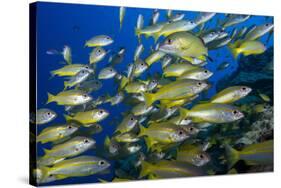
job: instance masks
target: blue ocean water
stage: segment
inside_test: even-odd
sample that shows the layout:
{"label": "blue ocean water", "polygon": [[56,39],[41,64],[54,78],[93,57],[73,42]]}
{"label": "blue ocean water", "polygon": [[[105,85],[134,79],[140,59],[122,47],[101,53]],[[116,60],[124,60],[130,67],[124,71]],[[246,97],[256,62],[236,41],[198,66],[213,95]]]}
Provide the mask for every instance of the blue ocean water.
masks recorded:
{"label": "blue ocean water", "polygon": [[[123,62],[115,67],[119,73],[123,73],[127,70],[127,65],[133,61],[134,52],[138,44],[134,31],[136,25],[138,14],[144,15],[145,26],[149,23],[153,9],[133,8],[127,8],[122,29],[119,29],[119,7],[71,4],[49,3],[38,2],[37,5],[37,99],[37,108],[49,108],[55,111],[59,116],[51,123],[38,127],[38,133],[44,128],[51,124],[60,123],[65,123],[64,115],[65,113],[63,106],[59,106],[54,103],[46,104],[48,92],[54,94],[58,93],[64,88],[63,83],[64,79],[58,77],[50,79],[51,76],[50,71],[57,69],[61,67],[62,56],[57,56],[47,55],[46,51],[50,49],[62,50],[63,46],[66,45],[71,46],[73,62],[87,64],[91,49],[84,47],[85,41],[94,36],[104,34],[114,38],[114,44],[105,47],[105,49],[115,53],[122,47],[126,49],[125,58]],[[213,62],[209,62],[206,68],[215,73],[209,80],[213,87],[209,91],[205,97],[209,97],[216,93],[216,83],[236,70],[237,64],[226,47],[209,52],[209,56],[213,59]],[[110,111],[110,116],[100,123],[103,127],[103,132],[93,136],[98,145],[103,144],[105,136],[112,135],[116,125],[111,123],[117,118],[120,122],[122,119],[122,113],[130,109],[127,105],[121,104],[113,107],[108,104],[100,106]],[[86,177],[70,178],[50,183],[48,185],[60,184],[85,183],[98,182],[98,178],[110,180],[114,177],[114,161],[111,161],[111,173],[103,175],[95,175]],[[102,81],[103,85],[101,89],[93,93],[94,98],[108,93],[113,96],[116,92],[117,86],[113,79]],[[259,25],[271,21],[267,17],[261,16],[252,16],[250,19],[243,23],[236,25],[235,28],[249,27],[253,25]],[[143,38],[141,39],[145,49],[141,57],[144,58],[150,54],[150,47],[155,45],[153,38]],[[212,20],[207,23],[208,28],[217,28],[217,19],[224,19],[224,14],[218,13]],[[145,78],[148,73],[162,72],[160,63],[155,63],[150,68],[141,78]],[[176,12],[185,13],[185,18],[192,20],[198,15],[198,12],[188,11],[173,11]],[[43,148],[51,148],[50,144],[38,144],[38,156],[44,155]],[[223,62],[229,62],[230,66],[223,71],[216,72],[216,68]],[[108,64],[109,54],[105,59],[97,65],[97,72]],[[269,47],[273,45],[273,38],[266,42],[267,36],[264,36],[261,40]],[[166,10],[160,10],[160,15],[159,22],[165,21]],[[84,153],[94,155],[96,151],[92,150]],[[234,27],[231,27],[226,29],[230,34]]]}

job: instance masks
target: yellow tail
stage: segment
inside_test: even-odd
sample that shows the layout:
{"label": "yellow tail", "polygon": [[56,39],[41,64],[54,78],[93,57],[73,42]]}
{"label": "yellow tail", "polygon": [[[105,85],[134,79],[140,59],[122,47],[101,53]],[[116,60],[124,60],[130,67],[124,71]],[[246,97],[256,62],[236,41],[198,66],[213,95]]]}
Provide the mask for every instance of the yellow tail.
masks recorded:
{"label": "yellow tail", "polygon": [[145,93],[143,94],[145,101],[145,103],[148,108],[150,106],[154,103],[155,99],[154,94],[149,93]]}
{"label": "yellow tail", "polygon": [[186,118],[186,116],[187,118],[189,114],[189,110],[184,108],[180,108],[179,110],[180,114],[180,119],[182,120]]}
{"label": "yellow tail", "polygon": [[228,169],[231,169],[236,163],[239,159],[239,152],[230,146],[228,145],[226,145],[225,148],[226,156],[228,164]]}
{"label": "yellow tail", "polygon": [[152,166],[151,164],[145,161],[142,161],[141,166],[142,170],[141,168],[140,176],[138,177],[142,177],[146,176],[151,172]]}
{"label": "yellow tail", "polygon": [[51,103],[49,102],[54,102],[55,96],[50,93],[47,93],[48,97],[47,103],[45,104]]}
{"label": "yellow tail", "polygon": [[228,45],[228,47],[231,53],[236,60],[241,52],[241,50],[234,45]]}
{"label": "yellow tail", "polygon": [[65,115],[64,116],[67,122],[73,120],[73,118],[71,116]]}

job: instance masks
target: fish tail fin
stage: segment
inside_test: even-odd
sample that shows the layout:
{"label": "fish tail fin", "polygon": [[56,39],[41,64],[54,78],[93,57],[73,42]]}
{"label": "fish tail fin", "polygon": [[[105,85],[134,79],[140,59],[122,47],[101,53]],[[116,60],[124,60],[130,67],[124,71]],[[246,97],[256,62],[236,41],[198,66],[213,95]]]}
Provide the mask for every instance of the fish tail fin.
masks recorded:
{"label": "fish tail fin", "polygon": [[139,131],[138,137],[141,137],[145,135],[146,129],[144,126],[140,125],[139,127],[140,129],[140,133]]}
{"label": "fish tail fin", "polygon": [[188,118],[189,112],[190,110],[184,108],[180,108],[179,110],[180,114],[180,119],[182,120],[186,118],[187,116]]}
{"label": "fish tail fin", "polygon": [[235,45],[228,45],[229,48],[232,55],[233,55],[234,59],[237,59],[240,53],[241,53],[240,49],[235,47]]}
{"label": "fish tail fin", "polygon": [[50,93],[47,93],[48,97],[47,104],[54,101],[55,97],[55,96]]}
{"label": "fish tail fin", "polygon": [[68,87],[68,82],[66,81],[64,81],[64,89],[65,91]]}
{"label": "fish tail fin", "polygon": [[142,161],[141,164],[141,171],[139,177],[143,177],[149,174],[152,166],[151,164],[145,161]]}
{"label": "fish tail fin", "polygon": [[44,179],[48,177],[49,175],[49,167],[42,166],[41,168],[40,166],[40,170],[42,174],[42,179]]}
{"label": "fish tail fin", "polygon": [[73,118],[71,116],[65,115],[64,116],[67,122],[73,120]]}
{"label": "fish tail fin", "polygon": [[229,145],[225,145],[225,150],[228,164],[228,168],[231,169],[239,159],[239,152],[230,146]]}
{"label": "fish tail fin", "polygon": [[122,76],[118,91],[119,91],[125,88],[125,86],[129,83],[129,79],[125,76]]}
{"label": "fish tail fin", "polygon": [[50,153],[50,150],[44,148],[43,150],[46,156],[47,155]]}
{"label": "fish tail fin", "polygon": [[160,36],[160,34],[159,33],[155,33],[155,34],[151,36],[154,38],[154,39],[155,44],[158,40]]}
{"label": "fish tail fin", "polygon": [[109,146],[111,141],[108,135],[107,137],[106,135],[104,143],[105,146]]}
{"label": "fish tail fin", "polygon": [[154,94],[150,93],[143,93],[144,99],[145,99],[145,103],[147,107],[152,105],[155,100]]}

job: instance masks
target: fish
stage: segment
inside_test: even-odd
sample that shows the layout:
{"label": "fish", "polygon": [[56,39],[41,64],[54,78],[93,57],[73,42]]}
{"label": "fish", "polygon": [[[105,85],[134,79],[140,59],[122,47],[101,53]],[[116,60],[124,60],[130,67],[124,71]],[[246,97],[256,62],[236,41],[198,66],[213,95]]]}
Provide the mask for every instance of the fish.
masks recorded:
{"label": "fish", "polygon": [[194,22],[198,25],[202,24],[208,21],[213,18],[216,14],[217,13],[207,12],[203,12],[201,13],[196,17],[198,18],[195,18]]}
{"label": "fish", "polygon": [[181,21],[177,21],[166,24],[161,28],[161,30],[155,33],[154,34],[153,36],[155,39],[156,42],[160,36],[162,36],[166,37],[174,33],[180,32],[193,30],[197,25],[195,22],[191,21],[183,20],[179,20]]}
{"label": "fish", "polygon": [[229,44],[232,40],[232,38],[231,38],[227,36],[228,37],[220,38],[215,38],[217,39],[207,44],[208,49],[212,50],[220,48],[225,46]]}
{"label": "fish", "polygon": [[203,39],[204,44],[207,44],[213,41],[219,37],[219,33],[215,32],[210,32],[208,33],[207,33],[201,36],[202,41]]}
{"label": "fish", "polygon": [[89,65],[81,64],[70,64],[72,65],[67,65],[59,69],[52,71],[51,70],[51,75],[54,76],[74,76],[79,72],[83,70],[84,70],[88,71],[92,73],[94,72],[93,69],[90,68]]}
{"label": "fish", "polygon": [[126,10],[126,8],[124,7],[120,7],[119,11],[119,15],[120,29],[122,28],[124,18]]}
{"label": "fish", "polygon": [[217,70],[221,70],[220,71],[225,69],[229,67],[230,63],[226,62],[224,62],[220,64],[217,68]]}
{"label": "fish", "polygon": [[199,69],[199,67],[188,63],[179,63],[175,64],[171,64],[171,65],[166,67],[163,71],[163,76],[166,77],[179,77],[185,73],[186,72],[194,70]]}
{"label": "fish", "polygon": [[200,104],[196,105],[189,110],[188,109],[180,108],[181,118],[181,119],[190,118],[192,119],[192,122],[197,123],[207,122],[210,123],[218,123],[216,124],[234,122],[243,118],[244,118],[244,114],[242,112],[241,113],[237,107],[226,104],[207,103],[205,104]]}
{"label": "fish", "polygon": [[225,21],[222,25],[223,28],[229,27],[240,23],[244,22],[250,18],[250,15],[241,15],[243,14],[239,15],[232,14],[228,15],[228,16]]}
{"label": "fish", "polygon": [[106,67],[101,70],[98,75],[98,79],[109,79],[113,78],[118,74],[117,72],[113,67],[109,66],[110,67]]}
{"label": "fish", "polygon": [[142,54],[142,53],[144,49],[144,48],[143,44],[139,44],[136,49],[134,55],[134,61],[138,61],[136,60],[139,59],[141,54]]}
{"label": "fish", "polygon": [[94,48],[90,54],[89,59],[89,63],[92,64],[97,63],[103,60],[105,56],[108,53],[101,47],[97,47],[95,48]]}
{"label": "fish", "polygon": [[198,167],[206,165],[211,160],[209,155],[199,146],[188,144],[184,144],[179,147],[179,148],[176,155],[176,160],[186,162]]}
{"label": "fish", "polygon": [[146,84],[140,81],[136,81],[132,82],[127,85],[126,84],[125,91],[128,93],[141,93],[146,91],[147,89],[147,88]]}
{"label": "fish", "polygon": [[89,78],[89,77],[92,73],[90,71],[86,70],[82,70],[78,72],[75,76],[71,77],[68,77],[70,78],[66,81],[64,81],[64,89],[70,88],[75,86],[81,83]]}
{"label": "fish", "polygon": [[138,136],[141,137],[145,136],[145,138],[146,144],[148,148],[153,150],[153,146],[159,143],[162,144],[168,144],[181,142],[187,139],[189,136],[188,132],[183,128],[180,126],[178,126],[168,122],[162,122],[160,123],[153,123],[148,126],[150,127],[145,128],[144,126],[140,126],[140,131]]}
{"label": "fish", "polygon": [[83,155],[85,156],[81,156],[74,158],[65,160],[60,162],[56,164],[52,167],[42,167],[41,169],[44,175],[44,177],[48,177],[52,176],[56,177],[57,180],[73,177],[89,176],[91,175],[100,173],[104,171],[110,167],[110,163],[105,160],[98,157],[92,156],[87,156]]}
{"label": "fish", "polygon": [[109,62],[110,62],[112,66],[114,66],[123,62],[126,50],[124,49],[126,48],[121,47],[117,53],[109,58]]}
{"label": "fish", "polygon": [[159,23],[152,25],[142,28],[136,28],[135,31],[135,35],[139,37],[141,35],[145,35],[147,37],[153,36],[153,35],[161,30],[166,23]]}
{"label": "fish", "polygon": [[71,116],[65,115],[65,119],[68,121],[76,121],[80,123],[85,125],[99,122],[103,120],[109,116],[109,112],[103,109],[95,109],[93,110],[81,112],[76,113],[73,117]]}
{"label": "fish", "polygon": [[110,104],[113,106],[119,104],[125,99],[125,94],[121,91],[119,92],[114,96],[111,97],[106,100],[106,102],[112,103]]}
{"label": "fish", "polygon": [[140,177],[149,176],[149,179],[157,179],[168,178],[183,177],[196,176],[200,176],[207,175],[207,174],[204,170],[199,167],[192,165],[188,163],[176,161],[162,160],[154,164],[152,164],[145,161],[142,162],[142,168],[140,173]]}
{"label": "fish", "polygon": [[185,15],[184,13],[177,13],[173,15],[172,15],[169,17],[169,21],[174,22],[179,21],[183,19],[184,19]]}
{"label": "fish", "polygon": [[95,79],[89,79],[85,81],[78,85],[80,86],[76,87],[80,90],[84,91],[88,93],[90,93],[90,92],[99,90],[102,86],[102,84],[99,80]]}
{"label": "fish", "polygon": [[153,110],[153,106],[147,106],[146,103],[142,102],[140,103],[137,105],[136,105],[132,108],[132,112],[135,116],[139,116],[148,114],[149,113]]}
{"label": "fish", "polygon": [[142,60],[141,59],[137,59],[134,64],[135,64],[134,67],[133,71],[132,73],[134,77],[139,77],[143,72],[147,70],[149,66]]}
{"label": "fish", "polygon": [[140,140],[134,133],[126,132],[124,133],[118,134],[112,138],[118,142],[127,143],[139,142],[138,141]]}
{"label": "fish", "polygon": [[256,113],[260,113],[268,111],[270,106],[267,104],[258,104],[253,107],[253,111]]}
{"label": "fish", "polygon": [[[46,108],[42,108],[37,110],[34,117],[32,117],[31,118],[31,122],[37,124],[37,125],[41,125],[46,124],[52,121],[57,117],[57,113],[52,110]],[[30,115],[32,116],[32,114]]]}
{"label": "fish", "polygon": [[208,85],[208,84],[203,81],[189,80],[184,79],[182,80],[178,80],[171,83],[163,86],[155,93],[144,93],[145,102],[147,106],[149,106],[158,100],[173,100],[187,98],[187,97],[191,97],[203,91]]}
{"label": "fish", "polygon": [[219,92],[212,97],[208,102],[210,103],[214,103],[229,104],[233,103],[241,99],[242,98],[246,97],[252,90],[250,87],[244,86],[231,86]]}
{"label": "fish", "polygon": [[177,79],[181,80],[179,79],[185,79],[202,80],[207,80],[209,78],[213,75],[213,73],[206,69],[202,68],[196,68],[198,69],[191,70],[184,73],[177,78]]}
{"label": "fish", "polygon": [[138,120],[134,115],[130,114],[128,114],[128,115],[124,117],[122,121],[116,128],[115,132],[122,133],[126,133],[130,131],[137,125],[138,121]]}
{"label": "fish", "polygon": [[44,149],[45,154],[47,157],[64,158],[69,157],[73,157],[83,153],[84,152],[95,146],[96,142],[96,141],[90,138],[85,137],[77,136],[68,141],[61,144],[55,146],[50,149]]}
{"label": "fish", "polygon": [[165,55],[161,60],[162,69],[163,69],[169,65],[170,65],[173,59],[171,56],[167,55]]}
{"label": "fish", "polygon": [[247,32],[243,40],[247,41],[251,40],[255,40],[261,37],[272,30],[274,26],[274,25],[270,23],[265,23],[267,24],[260,25],[255,27],[251,30]]}
{"label": "fish", "polygon": [[170,17],[171,19],[172,13],[173,10],[170,9],[168,10],[167,11],[166,17],[169,19]]}
{"label": "fish", "polygon": [[51,126],[46,128],[42,130],[38,136],[36,137],[36,141],[39,142],[41,142],[43,144],[49,142],[53,142],[58,140],[69,136],[73,134],[77,131],[78,131],[78,127],[72,124],[64,124],[66,125],[61,125]]}
{"label": "fish", "polygon": [[245,56],[252,55],[261,54],[265,52],[266,48],[263,43],[262,43],[259,41],[245,41],[240,44],[236,45],[229,45],[229,48],[231,52],[232,53],[234,58],[236,58],[241,54],[243,54]]}
{"label": "fish", "polygon": [[48,93],[48,97],[47,104],[52,102],[56,102],[59,105],[72,106],[79,105],[87,103],[92,100],[92,97],[87,94],[87,93],[83,91],[77,90],[73,89],[75,90],[71,90],[63,91],[61,92],[56,95],[54,95],[50,93]]}
{"label": "fish", "polygon": [[208,56],[208,51],[202,40],[198,37],[190,33],[186,32],[178,32],[168,36],[163,43],[160,44],[159,51],[165,52],[165,53],[179,57],[180,57],[188,61],[192,56],[194,58],[205,59],[206,56]]}
{"label": "fish", "polygon": [[99,35],[95,36],[85,42],[85,47],[100,47],[107,46],[113,43],[115,41],[112,38],[106,35]]}
{"label": "fish", "polygon": [[246,146],[240,151],[235,150],[235,149],[228,145],[225,145],[226,157],[227,157],[228,167],[230,170],[239,160],[243,160],[248,165],[272,165],[273,163],[273,140],[268,140],[266,141]]}
{"label": "fish", "polygon": [[152,17],[150,23],[152,25],[156,24],[159,18],[160,14],[160,12],[156,9],[154,10],[153,11]]}
{"label": "fish", "polygon": [[261,93],[259,93],[260,98],[264,101],[266,102],[270,102],[271,101],[270,97],[265,94]]}
{"label": "fish", "polygon": [[62,54],[64,59],[67,63],[68,64],[72,64],[72,60],[71,49],[69,46],[65,45],[63,49]]}
{"label": "fish", "polygon": [[167,54],[163,52],[158,50],[153,51],[146,59],[145,57],[145,63],[149,66],[150,66],[154,63],[158,61]]}

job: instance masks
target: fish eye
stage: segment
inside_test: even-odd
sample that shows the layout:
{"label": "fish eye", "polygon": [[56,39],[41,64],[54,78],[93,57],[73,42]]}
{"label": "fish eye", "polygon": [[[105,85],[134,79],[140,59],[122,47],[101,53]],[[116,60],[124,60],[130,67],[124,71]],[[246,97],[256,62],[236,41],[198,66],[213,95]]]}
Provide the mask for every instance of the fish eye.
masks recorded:
{"label": "fish eye", "polygon": [[101,160],[100,162],[99,160],[99,165],[104,165],[105,163],[105,161]]}
{"label": "fish eye", "polygon": [[72,129],[72,126],[70,125],[69,124],[68,129]]}
{"label": "fish eye", "polygon": [[87,66],[84,68],[89,69],[89,67]]}
{"label": "fish eye", "polygon": [[179,131],[178,134],[181,135],[183,134],[183,131]]}
{"label": "fish eye", "polygon": [[270,25],[268,23],[264,25],[266,26],[266,27]]}
{"label": "fish eye", "polygon": [[53,177],[53,174],[50,174],[49,177]]}
{"label": "fish eye", "polygon": [[192,131],[195,129],[192,127],[190,127],[189,130]]}
{"label": "fish eye", "polygon": [[52,114],[49,112],[47,112],[47,115],[50,116]]}
{"label": "fish eye", "polygon": [[145,64],[141,63],[141,67],[142,66]]}
{"label": "fish eye", "polygon": [[110,37],[106,37],[107,40],[110,40]]}
{"label": "fish eye", "polygon": [[203,154],[199,154],[199,158],[203,159],[204,157],[204,155]]}
{"label": "fish eye", "polygon": [[89,141],[90,140],[86,139],[85,138],[84,143],[89,143]]}
{"label": "fish eye", "polygon": [[130,120],[133,121],[134,119],[135,118],[131,117]]}
{"label": "fish eye", "polygon": [[100,114],[104,114],[102,113],[105,111],[101,110],[99,112]]}
{"label": "fish eye", "polygon": [[88,97],[87,94],[84,94],[83,97],[86,98]]}
{"label": "fish eye", "polygon": [[171,44],[172,42],[171,38],[170,40],[169,38],[167,41],[168,44]]}
{"label": "fish eye", "polygon": [[242,90],[245,91],[247,89],[244,87],[242,87]]}
{"label": "fish eye", "polygon": [[234,115],[238,114],[238,112],[239,111],[235,110],[233,112]]}
{"label": "fish eye", "polygon": [[204,73],[208,73],[207,69],[206,71],[205,69]]}
{"label": "fish eye", "polygon": [[200,82],[198,82],[198,86],[201,86],[203,84]]}

